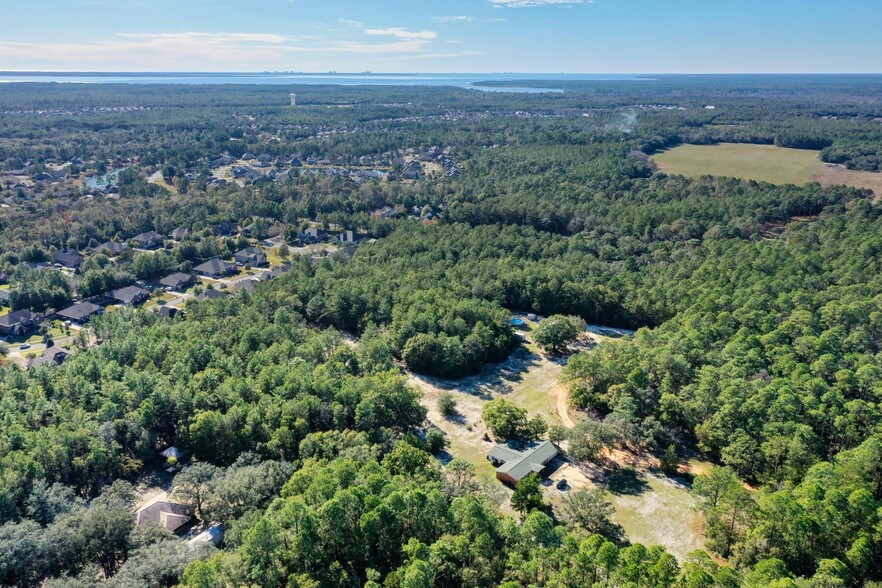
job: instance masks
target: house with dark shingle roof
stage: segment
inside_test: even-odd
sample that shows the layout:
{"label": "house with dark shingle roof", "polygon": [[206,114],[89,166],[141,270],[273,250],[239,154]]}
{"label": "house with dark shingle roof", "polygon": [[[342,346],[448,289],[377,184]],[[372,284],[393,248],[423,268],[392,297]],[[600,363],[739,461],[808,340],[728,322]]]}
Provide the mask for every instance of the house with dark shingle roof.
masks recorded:
{"label": "house with dark shingle roof", "polygon": [[78,251],[71,249],[57,250],[53,255],[53,261],[65,267],[76,269],[84,260],[83,256]]}
{"label": "house with dark shingle roof", "polygon": [[214,289],[209,289],[204,292],[196,297],[197,302],[203,302],[207,300],[215,300],[221,298],[226,298],[229,296],[227,293]]}
{"label": "house with dark shingle roof", "polygon": [[128,244],[112,241],[108,241],[95,247],[92,251],[95,253],[102,253],[110,257],[114,257],[120,254],[128,248]]}
{"label": "house with dark shingle roof", "polygon": [[259,274],[258,281],[263,282],[269,281],[278,277],[289,271],[291,267],[289,264],[285,264],[278,267],[270,271]]}
{"label": "house with dark shingle roof", "polygon": [[158,282],[161,286],[170,290],[183,290],[195,283],[196,279],[190,274],[177,272],[164,277]]}
{"label": "house with dark shingle roof", "polygon": [[16,337],[29,334],[36,330],[42,322],[43,318],[41,315],[25,309],[14,311],[0,317],[0,336],[9,337],[7,336]]}
{"label": "house with dark shingle roof", "polygon": [[230,165],[235,162],[234,158],[228,155],[224,155],[210,162],[210,167],[215,168]]}
{"label": "house with dark shingle roof", "polygon": [[184,227],[179,227],[171,232],[170,237],[175,241],[181,242],[190,232],[188,228]]}
{"label": "house with dark shingle roof", "polygon": [[164,242],[163,237],[154,231],[148,231],[132,238],[132,241],[136,243],[141,249],[154,249],[162,246]]}
{"label": "house with dark shingle roof", "polygon": [[492,448],[487,457],[497,468],[496,476],[502,482],[514,485],[531,473],[541,475],[547,464],[553,460],[559,453],[554,444],[549,441],[538,441],[520,447],[514,443],[498,444]]}
{"label": "house with dark shingle roof", "polygon": [[213,232],[215,236],[231,236],[235,232],[236,228],[236,224],[228,221],[224,221],[217,224],[212,227]]}
{"label": "house with dark shingle roof", "polygon": [[236,266],[215,257],[195,267],[194,270],[201,275],[208,277],[216,278],[226,276],[236,272],[237,271]]}
{"label": "house with dark shingle roof", "polygon": [[162,318],[166,318],[173,319],[179,314],[180,310],[177,308],[170,306],[162,305],[164,306],[160,306],[156,313],[158,317]]}
{"label": "house with dark shingle roof", "polygon": [[165,528],[169,531],[174,532],[183,527],[193,518],[189,508],[179,503],[168,500],[161,499],[157,499],[152,502],[144,506],[135,513],[135,523],[139,526],[149,523],[158,525]]}
{"label": "house with dark shingle roof", "polygon": [[103,308],[91,302],[82,302],[73,305],[56,313],[59,318],[81,324],[86,322],[92,317],[103,313]]}
{"label": "house with dark shingle roof", "polygon": [[43,365],[59,365],[65,361],[70,354],[68,351],[54,346],[47,349],[39,356],[30,360],[27,366],[29,369]]}
{"label": "house with dark shingle roof", "polygon": [[238,263],[249,264],[255,267],[266,265],[268,262],[267,258],[263,251],[256,247],[248,247],[239,251],[234,254],[234,258]]}
{"label": "house with dark shingle roof", "polygon": [[114,290],[108,293],[108,297],[120,303],[130,305],[139,304],[147,300],[150,296],[149,292],[135,286],[129,286]]}

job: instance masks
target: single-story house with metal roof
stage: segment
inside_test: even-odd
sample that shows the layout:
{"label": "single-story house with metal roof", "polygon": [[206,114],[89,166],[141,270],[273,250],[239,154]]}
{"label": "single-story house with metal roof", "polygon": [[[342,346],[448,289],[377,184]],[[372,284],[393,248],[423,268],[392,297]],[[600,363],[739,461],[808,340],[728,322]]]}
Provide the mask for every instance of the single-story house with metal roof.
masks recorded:
{"label": "single-story house with metal roof", "polygon": [[559,452],[555,445],[549,441],[538,441],[520,447],[514,443],[498,444],[492,448],[487,457],[497,468],[496,476],[502,482],[514,485],[531,473],[541,474],[547,464],[555,458]]}

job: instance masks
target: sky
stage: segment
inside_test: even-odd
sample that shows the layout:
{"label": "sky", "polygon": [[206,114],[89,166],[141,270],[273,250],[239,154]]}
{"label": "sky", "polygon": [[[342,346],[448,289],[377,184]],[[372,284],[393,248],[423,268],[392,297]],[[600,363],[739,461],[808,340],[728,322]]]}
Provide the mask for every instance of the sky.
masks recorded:
{"label": "sky", "polygon": [[882,0],[541,0],[0,0],[4,24],[0,42],[0,70],[257,72],[261,71],[475,73],[506,72],[539,73],[882,73]]}

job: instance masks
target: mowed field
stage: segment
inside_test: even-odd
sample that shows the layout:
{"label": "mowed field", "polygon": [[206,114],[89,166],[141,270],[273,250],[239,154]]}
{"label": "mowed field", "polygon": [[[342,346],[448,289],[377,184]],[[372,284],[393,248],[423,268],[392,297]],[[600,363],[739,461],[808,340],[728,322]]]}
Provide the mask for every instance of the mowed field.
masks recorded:
{"label": "mowed field", "polygon": [[882,173],[853,171],[840,166],[827,164],[821,161],[819,151],[784,148],[768,145],[722,143],[713,145],[694,145],[684,144],[655,155],[651,158],[662,172],[693,177],[705,175],[749,179],[776,184],[792,184],[801,185],[811,182],[817,182],[824,186],[843,185],[872,189],[878,197],[882,196]]}

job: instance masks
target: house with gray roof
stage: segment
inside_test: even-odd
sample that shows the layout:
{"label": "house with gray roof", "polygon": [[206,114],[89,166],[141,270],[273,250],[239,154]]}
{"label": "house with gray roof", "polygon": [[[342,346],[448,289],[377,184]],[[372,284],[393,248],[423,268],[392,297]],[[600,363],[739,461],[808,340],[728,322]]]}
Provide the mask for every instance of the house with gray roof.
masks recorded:
{"label": "house with gray roof", "polygon": [[82,324],[92,317],[103,313],[103,308],[91,302],[81,302],[57,312],[57,316],[64,320],[69,320],[76,323]]}
{"label": "house with gray roof", "polygon": [[27,365],[28,369],[34,368],[43,365],[59,365],[65,361],[70,354],[67,350],[54,346],[47,349],[40,355],[30,360]]}
{"label": "house with gray roof", "polygon": [[515,485],[529,474],[534,473],[541,476],[544,469],[560,452],[551,441],[538,441],[529,444],[520,446],[511,442],[504,444],[496,444],[486,457],[498,468],[495,476],[501,481],[511,485]]}
{"label": "house with gray roof", "polygon": [[110,298],[119,303],[129,305],[139,304],[147,300],[150,296],[149,292],[135,286],[129,286],[111,291],[108,294]]}
{"label": "house with gray roof", "polygon": [[236,266],[215,257],[192,269],[199,274],[208,277],[216,278],[229,275],[236,272]]}
{"label": "house with gray roof", "polygon": [[251,246],[234,253],[234,258],[237,263],[245,264],[249,264],[253,267],[258,267],[266,265],[268,264],[267,258],[263,251],[256,247]]}
{"label": "house with gray roof", "polygon": [[42,322],[43,316],[29,310],[23,309],[14,311],[0,317],[0,336],[9,337],[16,337],[29,334],[34,331]]}
{"label": "house with gray roof", "polygon": [[78,251],[71,249],[64,249],[56,251],[53,255],[53,261],[65,267],[74,269],[78,267],[84,260],[83,256]]}
{"label": "house with gray roof", "polygon": [[162,287],[169,290],[178,291],[185,289],[195,283],[195,278],[190,274],[179,272],[175,272],[161,279],[159,283]]}
{"label": "house with gray roof", "polygon": [[149,231],[131,238],[137,245],[139,247],[143,249],[154,249],[162,246],[164,242],[164,238],[154,231]]}
{"label": "house with gray roof", "polygon": [[114,257],[120,254],[128,248],[127,244],[118,242],[108,241],[95,247],[92,251],[95,253],[102,253],[110,257]]}
{"label": "house with gray roof", "polygon": [[214,300],[222,298],[226,298],[229,296],[227,293],[214,289],[208,289],[201,294],[196,297],[197,302],[203,302],[207,300]]}
{"label": "house with gray roof", "polygon": [[176,531],[191,521],[192,517],[190,509],[182,504],[165,499],[159,498],[144,506],[135,513],[135,519],[136,525],[140,526],[149,523],[156,524],[172,532]]}

